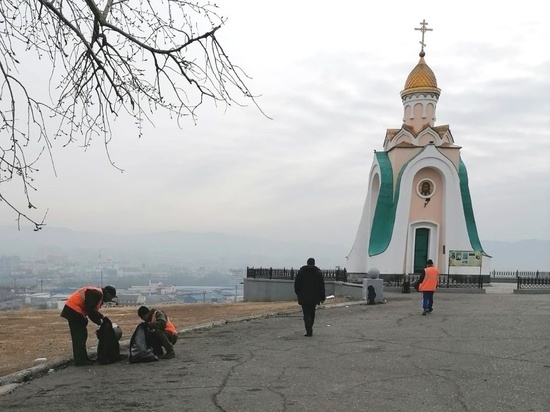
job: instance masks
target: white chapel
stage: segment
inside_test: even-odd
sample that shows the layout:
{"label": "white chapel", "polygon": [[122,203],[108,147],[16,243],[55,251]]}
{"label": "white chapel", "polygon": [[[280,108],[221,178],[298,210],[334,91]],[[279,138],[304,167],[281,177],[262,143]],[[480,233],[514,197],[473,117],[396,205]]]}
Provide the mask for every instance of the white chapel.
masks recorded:
{"label": "white chapel", "polygon": [[382,150],[375,152],[368,179],[368,191],[355,241],[347,259],[347,273],[365,273],[375,268],[382,274],[408,274],[421,272],[430,258],[441,273],[460,274],[487,274],[490,269],[490,257],[484,252],[478,235],[469,188],[467,170],[460,153],[461,146],[456,145],[448,125],[435,125],[437,104],[441,92],[435,75],[425,61],[424,38],[428,23],[423,21],[419,29],[422,35],[420,59],[408,76],[401,94],[403,109],[403,122],[399,129],[387,129]]}

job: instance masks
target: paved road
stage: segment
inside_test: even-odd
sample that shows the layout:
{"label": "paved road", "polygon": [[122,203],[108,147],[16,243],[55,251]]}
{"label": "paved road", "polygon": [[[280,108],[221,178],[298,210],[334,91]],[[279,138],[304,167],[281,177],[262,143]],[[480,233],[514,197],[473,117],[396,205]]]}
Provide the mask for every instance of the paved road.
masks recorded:
{"label": "paved road", "polygon": [[515,293],[513,292],[517,285],[513,282],[511,283],[507,283],[491,282],[490,284],[486,284],[484,289],[486,293],[493,294],[498,294]]}
{"label": "paved road", "polygon": [[87,368],[68,367],[18,387],[11,393],[0,397],[0,411],[96,411],[100,408],[117,411],[199,411],[203,412],[280,411],[292,412],[359,411],[478,411],[487,412],[520,411],[545,412],[550,409],[550,295],[484,294],[436,294],[434,313],[421,317],[419,294],[386,293],[387,303],[373,306],[356,304],[319,310],[312,338],[303,337],[303,326],[300,313],[251,320],[187,333],[176,346],[177,358],[148,364],[117,364]]}

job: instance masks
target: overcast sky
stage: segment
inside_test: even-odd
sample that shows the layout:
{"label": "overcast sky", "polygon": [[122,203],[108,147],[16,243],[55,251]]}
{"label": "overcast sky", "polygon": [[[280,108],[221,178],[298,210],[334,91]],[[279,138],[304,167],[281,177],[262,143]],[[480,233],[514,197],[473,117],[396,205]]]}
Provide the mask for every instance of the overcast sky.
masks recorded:
{"label": "overcast sky", "polygon": [[[132,122],[117,122],[117,139],[111,147],[111,156],[125,172],[121,173],[109,165],[101,144],[86,152],[75,146],[54,151],[57,178],[46,161],[40,169],[32,199],[39,209],[33,216],[39,220],[48,208],[47,225],[72,229],[119,233],[171,231],[202,232],[212,231],[279,239],[289,238],[352,246],[362,212],[374,150],[382,150],[386,128],[401,128],[403,109],[399,93],[418,60],[420,32],[414,30],[424,18],[433,31],[426,33],[426,62],[434,72],[442,92],[438,103],[436,125],[449,124],[469,173],[470,188],[480,239],[490,240],[550,239],[550,51],[550,25],[540,1],[506,2],[485,2],[397,1],[379,2],[349,1],[230,0],[217,3],[228,20],[217,36],[232,60],[252,76],[249,85],[269,119],[254,107],[219,109],[206,104],[199,111],[198,125],[187,122],[180,128],[159,114],[155,128],[148,127],[140,140]],[[0,211],[0,224],[12,224],[15,217],[5,208]]]}

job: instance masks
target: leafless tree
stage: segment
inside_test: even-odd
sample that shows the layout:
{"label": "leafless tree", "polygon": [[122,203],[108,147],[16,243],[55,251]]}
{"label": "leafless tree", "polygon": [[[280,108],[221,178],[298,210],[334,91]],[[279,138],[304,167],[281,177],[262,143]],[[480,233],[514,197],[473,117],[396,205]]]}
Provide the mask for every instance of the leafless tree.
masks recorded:
{"label": "leafless tree", "polygon": [[[16,212],[18,225],[22,220],[30,221],[38,231],[44,224],[44,220],[33,220],[14,202],[2,193],[2,185],[17,180],[22,187],[22,194],[29,209],[33,209],[30,192],[36,189],[34,182],[37,161],[44,155],[49,156],[55,172],[52,154],[52,141],[60,139],[63,145],[77,144],[88,147],[95,138],[100,138],[110,162],[108,146],[112,138],[111,121],[125,112],[135,118],[140,135],[144,121],[152,122],[152,115],[159,110],[167,110],[178,123],[186,115],[194,122],[197,109],[207,98],[228,105],[248,100],[256,103],[245,82],[247,75],[233,64],[217,39],[216,34],[226,21],[215,4],[173,0],[0,0],[0,201]],[[29,52],[41,63],[33,72],[46,84],[49,95],[45,98],[36,94],[20,73]]]}

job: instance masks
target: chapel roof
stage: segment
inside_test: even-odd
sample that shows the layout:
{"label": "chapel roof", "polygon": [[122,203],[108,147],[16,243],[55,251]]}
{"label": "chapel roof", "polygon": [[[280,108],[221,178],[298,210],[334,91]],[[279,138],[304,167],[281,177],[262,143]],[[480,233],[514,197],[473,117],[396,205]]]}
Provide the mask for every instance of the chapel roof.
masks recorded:
{"label": "chapel roof", "polygon": [[426,63],[424,57],[426,52],[422,51],[419,54],[420,60],[410,73],[406,80],[404,88],[401,92],[402,97],[413,93],[424,92],[434,93],[438,95],[440,94],[440,90],[437,86],[437,80],[435,75],[431,69]]}

